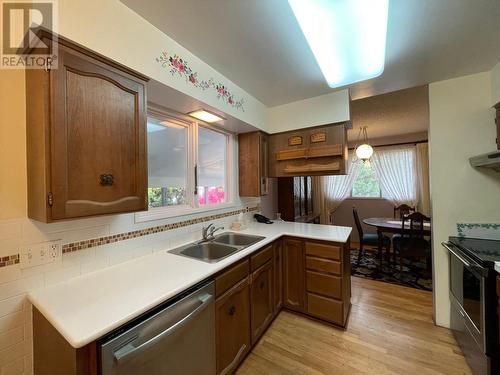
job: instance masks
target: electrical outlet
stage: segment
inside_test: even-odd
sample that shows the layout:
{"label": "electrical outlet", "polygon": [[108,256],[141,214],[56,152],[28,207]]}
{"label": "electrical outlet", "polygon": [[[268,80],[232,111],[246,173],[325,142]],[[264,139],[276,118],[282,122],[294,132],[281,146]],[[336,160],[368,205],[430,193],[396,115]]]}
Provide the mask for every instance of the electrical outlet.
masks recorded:
{"label": "electrical outlet", "polygon": [[62,245],[60,240],[55,240],[57,241],[52,241],[34,244],[26,245],[22,245],[19,250],[20,258],[20,265],[21,269],[33,267],[45,264],[58,262],[62,260]]}

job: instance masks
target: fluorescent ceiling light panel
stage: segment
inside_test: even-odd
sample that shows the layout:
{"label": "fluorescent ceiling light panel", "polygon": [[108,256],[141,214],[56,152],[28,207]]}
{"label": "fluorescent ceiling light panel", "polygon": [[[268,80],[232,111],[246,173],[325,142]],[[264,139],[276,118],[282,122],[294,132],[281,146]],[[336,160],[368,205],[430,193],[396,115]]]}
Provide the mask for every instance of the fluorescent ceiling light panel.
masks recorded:
{"label": "fluorescent ceiling light panel", "polygon": [[206,122],[211,123],[221,121],[225,119],[213,113],[203,109],[201,109],[196,111],[190,112],[187,114],[189,115],[196,118]]}
{"label": "fluorescent ceiling light panel", "polygon": [[384,71],[389,0],[288,0],[294,14],[329,86],[333,88],[347,85],[379,76]]}

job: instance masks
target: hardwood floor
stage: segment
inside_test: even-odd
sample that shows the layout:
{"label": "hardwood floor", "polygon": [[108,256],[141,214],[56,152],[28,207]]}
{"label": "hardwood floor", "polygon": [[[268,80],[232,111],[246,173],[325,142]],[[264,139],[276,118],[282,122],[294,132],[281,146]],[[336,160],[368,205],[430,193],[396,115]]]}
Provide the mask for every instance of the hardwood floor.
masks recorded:
{"label": "hardwood floor", "polygon": [[237,371],[237,375],[272,374],[402,374],[408,375],[439,374],[472,374],[450,330],[435,326],[432,320],[432,294],[428,292],[360,278],[352,277],[352,307],[346,332],[283,310]]}

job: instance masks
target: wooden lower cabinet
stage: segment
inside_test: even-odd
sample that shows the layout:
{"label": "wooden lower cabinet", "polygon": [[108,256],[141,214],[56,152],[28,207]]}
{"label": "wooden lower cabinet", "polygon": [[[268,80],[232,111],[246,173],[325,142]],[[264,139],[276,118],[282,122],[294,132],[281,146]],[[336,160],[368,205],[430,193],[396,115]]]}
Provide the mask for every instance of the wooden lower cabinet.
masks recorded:
{"label": "wooden lower cabinet", "polygon": [[273,261],[271,260],[264,265],[252,273],[251,278],[250,298],[251,314],[251,331],[252,345],[255,344],[271,322],[274,316],[274,300],[273,296],[274,284],[274,272]]}
{"label": "wooden lower cabinet", "polygon": [[305,283],[304,270],[305,266],[304,255],[304,241],[286,238],[283,242],[283,303],[285,308],[301,312],[305,311]]}
{"label": "wooden lower cabinet", "polygon": [[[220,272],[215,278],[215,299],[216,364],[217,374],[232,374],[257,342],[282,308],[292,310],[344,327],[346,323],[350,305],[350,276],[349,243],[343,244],[299,239],[287,237],[264,247],[260,250]],[[91,375],[98,373],[98,361],[95,341],[80,349],[73,349],[66,341],[38,310],[34,309],[33,315],[34,337],[34,374],[39,375],[51,374]],[[498,283],[498,292],[500,296],[500,277]]]}
{"label": "wooden lower cabinet", "polygon": [[349,241],[345,244],[341,244],[313,241],[305,241],[306,286],[307,294],[306,298],[307,302],[307,314],[343,327],[345,326],[350,306],[351,286],[350,280],[351,274],[349,248]]}
{"label": "wooden lower cabinet", "polygon": [[281,241],[277,241],[274,246],[274,311],[275,315],[279,313],[283,305],[283,252],[282,245]]}
{"label": "wooden lower cabinet", "polygon": [[251,348],[250,329],[250,301],[249,297],[250,289],[249,277],[248,276],[216,300],[216,362],[217,374],[228,374],[234,371]]}

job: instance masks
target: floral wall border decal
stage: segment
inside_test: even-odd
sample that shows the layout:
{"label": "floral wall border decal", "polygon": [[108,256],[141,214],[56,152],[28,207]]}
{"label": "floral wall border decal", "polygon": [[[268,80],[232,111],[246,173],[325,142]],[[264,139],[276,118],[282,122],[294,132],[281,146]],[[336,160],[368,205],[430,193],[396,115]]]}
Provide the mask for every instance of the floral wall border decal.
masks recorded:
{"label": "floral wall border decal", "polygon": [[243,98],[236,100],[233,94],[229,91],[227,87],[221,83],[217,82],[217,84],[213,78],[207,80],[203,80],[198,77],[198,73],[193,71],[186,60],[175,54],[173,56],[164,51],[156,60],[163,68],[168,69],[172,76],[176,76],[183,77],[187,83],[199,88],[203,91],[210,90],[214,90],[218,99],[238,110],[245,111],[244,106],[244,100]]}

